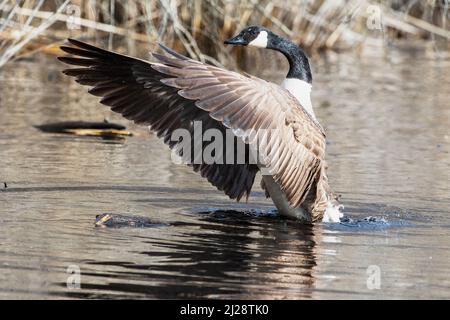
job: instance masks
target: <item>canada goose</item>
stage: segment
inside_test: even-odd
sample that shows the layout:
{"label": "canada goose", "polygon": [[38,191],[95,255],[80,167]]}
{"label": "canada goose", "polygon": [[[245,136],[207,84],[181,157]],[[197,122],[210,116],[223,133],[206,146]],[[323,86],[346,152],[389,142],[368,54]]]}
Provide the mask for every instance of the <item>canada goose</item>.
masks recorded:
{"label": "canada goose", "polygon": [[[300,47],[265,28],[254,26],[243,29],[237,36],[225,41],[225,44],[249,46],[271,49],[281,52],[288,59],[290,67],[287,77],[280,86],[253,76],[244,75],[202,63],[179,54],[162,45],[166,55],[152,54],[159,62],[149,62],[104,50],[76,40],[68,39],[73,46],[62,46],[61,50],[76,57],[58,57],[62,62],[80,67],[63,71],[66,75],[75,77],[77,82],[91,87],[89,93],[102,98],[100,102],[135,123],[148,125],[171,148],[178,148],[179,141],[173,141],[172,134],[179,128],[186,129],[191,135],[195,134],[194,122],[200,121],[204,129],[215,129],[221,132],[231,129],[235,139],[242,139],[245,143],[246,151],[260,139],[265,141],[263,158],[254,164],[247,156],[245,163],[215,163],[193,162],[189,164],[212,184],[231,198],[239,201],[244,195],[248,198],[257,172],[269,168],[268,173],[263,175],[261,186],[273,201],[280,214],[309,223],[322,220],[326,222],[338,222],[341,216],[340,206],[330,190],[326,173],[325,150],[326,144],[325,132],[315,117],[310,98],[312,76],[307,56]],[[200,148],[205,148],[205,144],[201,142]]]}

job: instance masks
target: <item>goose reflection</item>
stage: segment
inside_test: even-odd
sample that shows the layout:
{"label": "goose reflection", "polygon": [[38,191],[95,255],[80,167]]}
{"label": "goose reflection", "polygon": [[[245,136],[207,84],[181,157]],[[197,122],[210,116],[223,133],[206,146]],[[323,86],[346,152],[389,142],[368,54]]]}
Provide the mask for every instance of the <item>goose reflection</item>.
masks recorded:
{"label": "goose reflection", "polygon": [[193,223],[179,223],[167,228],[170,237],[151,236],[151,230],[140,236],[140,250],[136,251],[136,261],[87,261],[87,269],[96,269],[83,274],[87,281],[78,292],[68,291],[64,293],[68,296],[76,296],[84,298],[125,297],[163,299],[240,298],[265,299],[289,299],[310,298],[314,287],[314,271],[316,264],[316,244],[321,232],[320,227],[301,226],[294,221],[289,221],[272,216],[262,216],[256,217],[233,211],[215,211],[199,214]]}

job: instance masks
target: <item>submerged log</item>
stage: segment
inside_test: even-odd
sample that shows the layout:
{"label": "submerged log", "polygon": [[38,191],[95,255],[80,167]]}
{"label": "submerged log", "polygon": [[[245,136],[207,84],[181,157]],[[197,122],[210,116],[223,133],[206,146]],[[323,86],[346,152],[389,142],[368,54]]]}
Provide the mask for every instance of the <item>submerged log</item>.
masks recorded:
{"label": "submerged log", "polygon": [[70,134],[82,136],[89,136],[112,137],[119,137],[130,136],[134,135],[131,132],[127,131],[125,126],[118,124],[106,122],[95,122],[73,121],[66,122],[59,122],[33,126],[36,128],[42,131],[42,132],[51,133]]}
{"label": "submerged log", "polygon": [[97,216],[96,219],[95,226],[97,227],[120,228],[124,227],[141,228],[150,228],[167,226],[169,225],[159,222],[157,222],[145,217],[133,216],[127,216],[119,214],[112,214],[106,213]]}

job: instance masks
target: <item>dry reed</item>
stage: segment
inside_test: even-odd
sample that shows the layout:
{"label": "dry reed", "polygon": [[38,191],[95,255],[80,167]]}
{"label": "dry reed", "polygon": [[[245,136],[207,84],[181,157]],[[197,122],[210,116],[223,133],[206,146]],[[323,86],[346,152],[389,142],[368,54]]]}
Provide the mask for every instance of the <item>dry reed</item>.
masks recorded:
{"label": "dry reed", "polygon": [[[13,59],[39,51],[53,52],[52,45],[59,43],[69,36],[87,40],[102,39],[107,40],[110,47],[114,47],[116,39],[125,39],[129,50],[135,48],[136,42],[147,42],[150,48],[158,40],[197,59],[219,65],[230,56],[231,50],[223,46],[222,40],[247,25],[263,25],[291,38],[311,51],[327,49],[346,50],[362,46],[374,39],[443,39],[447,46],[450,38],[449,23],[449,0],[412,1],[408,0],[375,1],[363,0],[279,0],[267,1],[245,0],[241,1],[227,0],[131,0],[127,1],[109,0],[0,0],[0,67]],[[242,50],[233,50],[234,56],[243,56]]]}

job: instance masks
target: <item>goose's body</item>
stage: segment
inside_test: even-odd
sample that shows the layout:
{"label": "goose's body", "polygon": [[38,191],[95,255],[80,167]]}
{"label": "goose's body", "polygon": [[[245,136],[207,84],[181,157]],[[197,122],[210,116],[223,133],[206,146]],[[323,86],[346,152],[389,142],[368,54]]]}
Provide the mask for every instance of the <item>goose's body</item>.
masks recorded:
{"label": "goose's body", "polygon": [[[231,198],[239,201],[244,195],[248,198],[257,172],[263,172],[262,187],[271,198],[281,214],[308,222],[320,221],[338,221],[341,214],[329,187],[326,174],[325,151],[325,134],[315,116],[309,96],[312,80],[308,59],[299,47],[263,28],[250,27],[225,43],[232,44],[252,45],[281,51],[288,59],[291,67],[288,76],[281,86],[250,76],[246,76],[187,58],[163,46],[168,55],[152,54],[159,62],[153,63],[114,53],[74,40],[70,40],[74,47],[61,47],[64,51],[76,56],[59,58],[66,63],[81,67],[74,69],[65,70],[65,74],[75,77],[80,84],[91,86],[90,93],[102,97],[101,103],[110,106],[112,110],[137,123],[148,125],[170,148],[178,150],[180,142],[172,139],[181,129],[194,137],[196,133],[196,123],[201,123],[203,131],[212,130],[221,133],[231,130],[235,140],[240,139],[245,142],[245,162],[219,162],[193,161],[189,164],[212,184]],[[236,159],[236,151],[225,145],[218,152]],[[192,148],[207,149],[204,141],[191,141]],[[258,160],[253,162],[250,155],[252,148],[257,145]]]}

